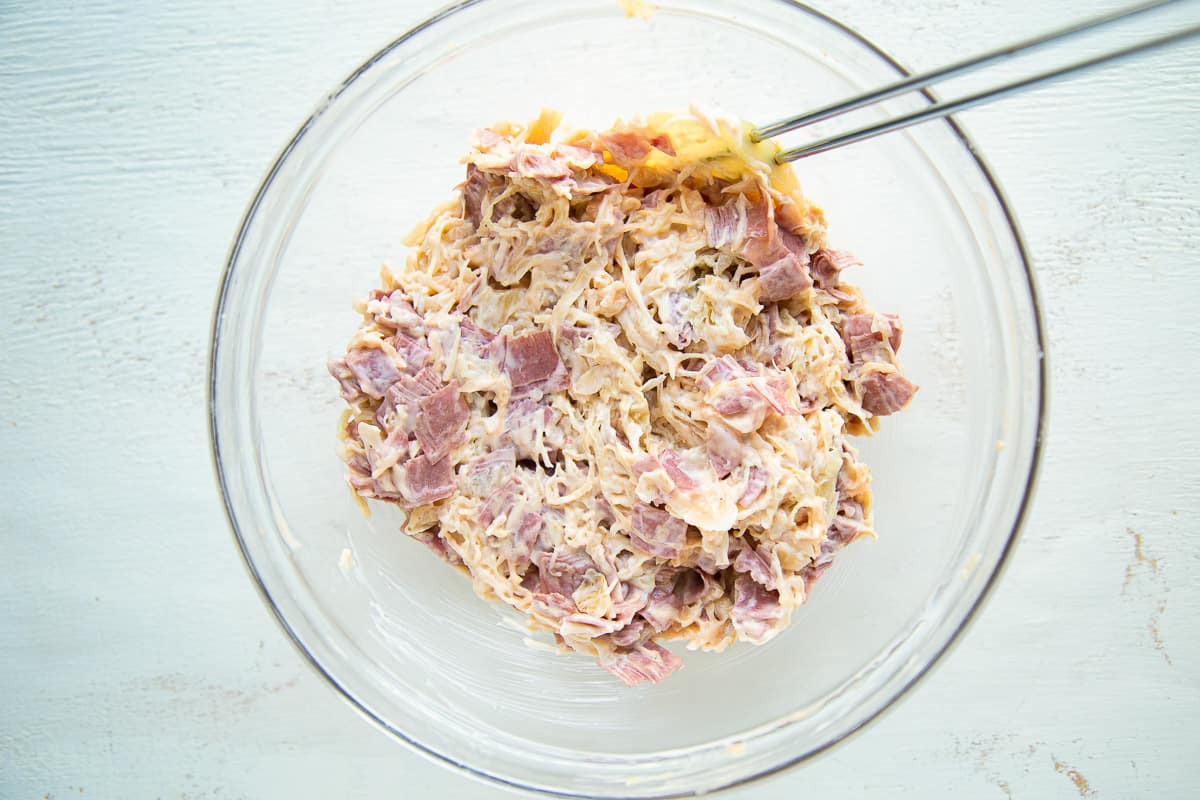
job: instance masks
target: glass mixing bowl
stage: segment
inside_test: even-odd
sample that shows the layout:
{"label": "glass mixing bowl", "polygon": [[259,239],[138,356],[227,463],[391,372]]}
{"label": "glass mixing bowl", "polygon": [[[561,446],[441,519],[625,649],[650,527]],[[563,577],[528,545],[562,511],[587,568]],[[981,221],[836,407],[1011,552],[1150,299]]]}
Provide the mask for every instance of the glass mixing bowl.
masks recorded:
{"label": "glass mixing bowl", "polygon": [[[627,688],[584,657],[556,655],[525,645],[513,611],[475,598],[469,581],[397,531],[397,513],[383,506],[364,519],[349,494],[335,450],[335,427],[343,404],[324,366],[359,324],[350,303],[376,285],[381,262],[402,263],[402,235],[452,192],[471,130],[500,119],[531,119],[543,105],[561,109],[570,126],[608,126],[618,117],[697,104],[763,122],[895,79],[902,68],[862,37],[809,8],[782,1],[663,0],[648,20],[625,15],[615,0],[480,0],[450,8],[377,53],[326,98],[281,153],[251,204],[230,254],[214,323],[211,370],[212,444],[229,517],[250,570],[278,619],[316,669],[361,712],[410,745],[482,777],[564,795],[658,797],[712,790],[770,773],[838,742],[892,704],[946,649],[994,582],[1029,501],[1041,434],[1044,379],[1038,308],[1023,247],[996,184],[955,122],[936,122],[797,163],[802,188],[826,208],[832,245],[856,251],[868,266],[847,273],[879,310],[902,314],[906,327],[902,364],[922,388],[910,410],[889,419],[859,449],[874,472],[878,541],[860,541],[842,553],[783,635],[763,647],[739,644],[722,654],[684,653],[686,667],[660,684]],[[890,102],[863,117],[912,109],[929,100],[918,96]]]}

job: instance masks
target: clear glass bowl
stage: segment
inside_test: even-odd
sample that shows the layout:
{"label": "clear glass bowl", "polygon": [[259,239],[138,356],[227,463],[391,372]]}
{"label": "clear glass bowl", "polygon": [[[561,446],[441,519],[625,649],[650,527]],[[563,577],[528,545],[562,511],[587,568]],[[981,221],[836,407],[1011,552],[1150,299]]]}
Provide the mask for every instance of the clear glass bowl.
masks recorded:
{"label": "clear glass bowl", "polygon": [[[573,126],[606,126],[621,116],[700,104],[763,122],[895,79],[902,68],[866,40],[820,13],[794,3],[664,0],[649,20],[627,17],[614,0],[479,0],[445,11],[379,52],[331,93],[287,145],[251,204],[230,254],[214,323],[211,380],[212,441],[229,517],[251,572],[278,619],[313,665],[358,709],[399,738],[471,773],[518,786],[588,797],[661,797],[729,786],[793,764],[848,736],[894,701],[945,651],[993,583],[1028,504],[1041,436],[1044,377],[1038,312],[1030,272],[1010,214],[985,166],[954,122],[936,122],[800,162],[796,168],[804,189],[827,209],[832,244],[855,251],[868,265],[848,273],[879,310],[900,313],[907,325],[902,363],[922,388],[910,411],[885,420],[880,433],[859,446],[874,475],[879,540],[860,542],[844,551],[785,633],[766,646],[737,645],[723,654],[684,653],[686,667],[660,684],[626,688],[584,657],[556,655],[526,646],[509,609],[476,599],[468,580],[398,533],[396,515],[383,507],[364,519],[349,496],[333,440],[342,401],[324,367],[358,325],[350,304],[376,284],[380,262],[402,263],[401,236],[453,191],[470,131],[500,119],[529,119],[544,105],[559,108]],[[866,117],[928,103],[919,97],[891,102]]]}

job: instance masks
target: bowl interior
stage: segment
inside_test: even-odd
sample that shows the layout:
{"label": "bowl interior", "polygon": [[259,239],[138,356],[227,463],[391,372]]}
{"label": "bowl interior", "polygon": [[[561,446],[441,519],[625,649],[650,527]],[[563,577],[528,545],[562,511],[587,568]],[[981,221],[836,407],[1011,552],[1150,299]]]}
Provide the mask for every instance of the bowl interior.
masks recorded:
{"label": "bowl interior", "polygon": [[[379,56],[313,118],[267,181],[235,249],[217,320],[213,395],[214,427],[225,494],[248,559],[287,627],[339,688],[388,728],[443,757],[502,780],[564,792],[651,795],[718,786],[775,768],[834,742],[878,712],[935,659],[973,608],[1004,555],[1020,513],[1036,452],[1042,386],[1036,312],[1018,240],[988,179],[953,126],[938,122],[798,163],[801,186],[827,211],[832,246],[854,250],[867,265],[847,273],[879,311],[900,313],[907,329],[900,359],[922,388],[909,412],[884,420],[877,436],[855,442],[874,475],[878,540],[859,542],[842,553],[783,635],[764,647],[737,645],[723,654],[685,653],[686,667],[661,684],[626,688],[583,657],[557,655],[522,630],[515,612],[475,598],[469,580],[399,533],[397,512],[379,504],[366,519],[348,495],[333,435],[342,404],[324,366],[358,325],[351,303],[377,284],[380,264],[404,262],[403,235],[454,190],[470,131],[500,119],[530,119],[542,105],[559,108],[569,125],[606,127],[619,117],[698,104],[762,122],[895,78],[896,68],[860,39],[817,15],[784,2],[732,4],[694,0],[661,4],[649,20],[625,17],[614,2],[482,2],[450,15]],[[921,103],[910,98],[873,113],[895,112]]]}

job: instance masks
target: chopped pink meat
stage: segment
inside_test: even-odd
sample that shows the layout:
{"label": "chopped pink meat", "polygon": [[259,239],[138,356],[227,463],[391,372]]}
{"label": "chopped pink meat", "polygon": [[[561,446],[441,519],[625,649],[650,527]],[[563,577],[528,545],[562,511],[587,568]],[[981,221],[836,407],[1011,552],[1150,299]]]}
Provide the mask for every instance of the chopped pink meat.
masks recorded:
{"label": "chopped pink meat", "polygon": [[505,361],[508,338],[502,335],[497,335],[486,348],[486,350],[481,350],[481,357],[489,359],[498,365],[502,368]]}
{"label": "chopped pink meat", "polygon": [[414,337],[424,335],[424,322],[400,289],[386,294],[380,290],[376,290],[368,303],[368,311],[372,312],[376,321],[384,327],[395,329]]}
{"label": "chopped pink meat", "polygon": [[781,258],[762,267],[759,272],[758,299],[760,303],[770,303],[784,300],[812,287],[812,281],[802,261],[789,251]]}
{"label": "chopped pink meat", "polygon": [[587,169],[602,162],[602,157],[594,151],[581,146],[558,143],[554,145],[554,153],[569,166],[578,169]]}
{"label": "chopped pink meat", "polygon": [[863,408],[870,413],[877,416],[889,415],[904,408],[909,402],[917,390],[917,386],[899,373],[869,372],[859,380],[862,397],[861,403]]}
{"label": "chopped pink meat", "polygon": [[736,572],[748,574],[756,582],[768,589],[773,591],[777,588],[775,579],[767,559],[757,550],[747,543],[738,554],[733,566]]}
{"label": "chopped pink meat", "polygon": [[479,515],[479,522],[486,527],[499,517],[508,514],[512,507],[517,495],[521,489],[521,485],[517,478],[511,476],[498,486],[489,494],[480,508]]}
{"label": "chopped pink meat", "polygon": [[450,496],[454,489],[452,466],[448,457],[435,462],[430,460],[424,455],[420,455],[405,462],[402,468],[403,478],[399,487],[405,507],[415,507],[425,505]]}
{"label": "chopped pink meat", "polygon": [[375,480],[369,477],[364,479],[351,474],[348,479],[350,484],[361,497],[392,501],[402,503],[404,497],[385,476]]}
{"label": "chopped pink meat", "polygon": [[767,485],[767,471],[760,466],[754,465],[749,468],[746,487],[738,501],[738,505],[744,508],[749,507],[761,496]]}
{"label": "chopped pink meat", "polygon": [[[574,195],[581,196],[593,194],[607,190],[618,183],[615,178],[605,174],[590,174],[580,177],[576,177],[573,182],[572,191]],[[616,238],[606,238],[603,243],[604,247],[611,252],[615,251]]]}
{"label": "chopped pink meat", "polygon": [[775,218],[780,227],[781,233],[785,231],[799,238],[805,234],[810,225],[810,217],[803,206],[786,199],[780,205],[775,208]]}
{"label": "chopped pink meat", "polygon": [[395,473],[402,471],[403,467],[388,468],[389,461],[379,459],[377,449],[375,457],[376,464],[371,464],[371,458],[355,455],[349,463],[348,481],[357,494],[363,497],[402,501],[403,496],[394,481]]}
{"label": "chopped pink meat", "polygon": [[624,162],[639,161],[648,154],[652,146],[652,141],[641,133],[630,131],[613,131],[598,136],[599,143],[612,154],[614,160]]}
{"label": "chopped pink meat", "polygon": [[763,197],[748,206],[743,202],[734,201],[717,206],[710,206],[705,209],[705,225],[707,242],[711,247],[728,251],[747,260],[758,267],[776,260],[785,252],[776,234],[777,230],[772,218],[769,198]]}
{"label": "chopped pink meat", "polygon": [[551,334],[545,330],[535,333],[508,339],[504,359],[504,369],[511,381],[513,387],[520,387],[549,379],[562,365]]}
{"label": "chopped pink meat", "polygon": [[695,575],[693,571],[681,568],[667,566],[659,569],[655,576],[655,587],[650,594],[645,606],[639,613],[640,617],[647,621],[656,631],[663,632],[678,616],[684,603],[677,586],[686,574]]}
{"label": "chopped pink meat", "polygon": [[685,571],[685,568],[671,565],[660,565],[654,574],[655,588],[662,588],[671,589],[680,574]]}
{"label": "chopped pink meat", "polygon": [[407,403],[416,401],[437,391],[442,385],[434,372],[427,368],[422,368],[414,376],[402,376],[393,389],[397,402]]}
{"label": "chopped pink meat", "polygon": [[695,566],[698,570],[707,575],[714,576],[718,574],[722,568],[718,566],[716,559],[710,554],[700,549],[692,549],[689,554],[689,563]]}
{"label": "chopped pink meat", "polygon": [[818,553],[808,566],[823,569],[831,564],[835,553],[842,548],[843,544],[828,539],[822,542]]}
{"label": "chopped pink meat", "polygon": [[515,161],[514,168],[517,173],[525,177],[547,180],[554,180],[571,177],[572,170],[563,162],[555,159],[546,153],[544,149],[538,146],[523,145],[519,147]]}
{"label": "chopped pink meat", "polygon": [[357,455],[348,461],[348,470],[347,481],[358,494],[369,493],[363,496],[370,496],[375,483],[371,476],[371,468],[365,457]]}
{"label": "chopped pink meat", "polygon": [[511,149],[512,141],[501,134],[488,128],[482,128],[474,130],[471,137],[472,145],[483,152],[497,152],[504,153]]}
{"label": "chopped pink meat", "polygon": [[903,331],[903,324],[899,316],[895,314],[884,314],[883,317],[886,322],[888,330],[888,338],[893,351],[898,352],[902,343]]}
{"label": "chopped pink meat", "polygon": [[682,466],[679,454],[671,449],[666,449],[659,455],[659,460],[664,470],[671,479],[678,490],[686,492],[699,488],[699,482],[685,471]]}
{"label": "chopped pink meat", "polygon": [[760,194],[759,199],[746,210],[746,237],[739,254],[756,267],[760,268],[781,258],[785,251],[778,238],[778,230],[773,219],[771,200],[764,194]]}
{"label": "chopped pink meat", "polygon": [[873,316],[868,314],[854,314],[845,316],[842,321],[841,334],[846,346],[848,356],[854,361],[880,360],[865,358],[868,349],[883,341],[883,337],[873,330]]}
{"label": "chopped pink meat", "polygon": [[812,254],[810,262],[810,269],[812,277],[816,284],[823,289],[835,288],[840,281],[840,272],[853,266],[860,266],[862,262],[854,255],[846,251],[823,248]]}
{"label": "chopped pink meat", "polygon": [[[899,318],[893,315],[883,315],[855,314],[844,317],[841,333],[846,345],[848,355],[854,363],[866,363],[871,362],[890,363],[894,360],[893,353],[899,348],[903,331]],[[880,330],[874,328],[878,319]],[[890,349],[884,344],[885,336]]]}
{"label": "chopped pink meat", "polygon": [[839,501],[835,517],[829,528],[828,535],[830,541],[837,545],[844,545],[856,538],[866,529],[864,510],[860,501],[854,498],[843,497]]}
{"label": "chopped pink meat", "polygon": [[413,538],[425,544],[430,550],[447,563],[453,566],[460,566],[464,564],[461,558],[438,534],[435,530],[428,530],[412,534]]}
{"label": "chopped pink meat", "polygon": [[482,357],[487,357],[490,353],[490,346],[496,337],[494,333],[479,327],[469,318],[463,317],[459,322],[459,329],[461,340],[471,351]]}
{"label": "chopped pink meat", "polygon": [[778,592],[766,588],[752,578],[749,574],[739,573],[735,580],[735,599],[731,618],[740,635],[753,642],[765,641],[783,616],[783,611],[780,605]]}
{"label": "chopped pink meat", "polygon": [[654,642],[647,642],[641,646],[601,657],[598,661],[600,666],[620,679],[627,685],[633,686],[647,680],[653,683],[659,682],[682,666],[682,659]]}
{"label": "chopped pink meat", "polygon": [[466,177],[461,189],[464,217],[472,222],[475,226],[479,225],[482,219],[481,209],[483,197],[487,189],[487,181],[483,173],[473,164],[467,164]]}
{"label": "chopped pink meat", "polygon": [[755,388],[777,414],[784,415],[793,415],[799,413],[794,404],[788,398],[796,394],[792,384],[784,373],[768,369],[764,380],[755,384]]}
{"label": "chopped pink meat", "polygon": [[567,323],[563,323],[559,329],[560,338],[573,346],[577,345],[591,337],[593,330],[587,327],[580,327]]}
{"label": "chopped pink meat", "polygon": [[643,619],[634,619],[622,628],[611,633],[608,638],[612,644],[622,648],[635,647],[645,641],[653,632]]}
{"label": "chopped pink meat", "polygon": [[751,433],[762,426],[770,412],[770,407],[763,395],[753,387],[743,384],[734,384],[718,390],[710,400],[710,405],[725,421],[728,426],[742,433]]}
{"label": "chopped pink meat", "polygon": [[649,595],[646,591],[627,581],[620,581],[612,592],[613,607],[611,612],[614,619],[618,620],[622,625],[632,620],[647,604]]}
{"label": "chopped pink meat", "polygon": [[705,218],[706,234],[708,242],[714,248],[727,250],[732,249],[739,239],[739,230],[743,216],[741,211],[735,203],[730,203],[719,206],[705,208]]}
{"label": "chopped pink meat", "polygon": [[419,340],[414,340],[408,347],[406,354],[407,368],[407,372],[415,375],[429,363],[430,350],[425,341]]}
{"label": "chopped pink meat", "polygon": [[390,430],[395,422],[394,416],[397,406],[397,400],[396,393],[392,390],[400,384],[397,383],[390,387],[379,407],[377,408],[374,416],[378,426],[383,430]]}
{"label": "chopped pink meat", "polygon": [[344,358],[330,359],[327,365],[328,370],[332,377],[336,379],[340,386],[340,397],[349,403],[358,399],[362,394],[358,381],[353,372],[348,366]]}
{"label": "chopped pink meat", "polygon": [[794,415],[802,412],[791,398],[796,396],[796,391],[785,373],[777,370],[758,368],[753,370],[727,355],[708,363],[701,371],[698,378],[698,387],[709,391],[708,403],[734,430],[746,434],[758,429],[771,411],[783,415]]}
{"label": "chopped pink meat", "polygon": [[676,152],[672,142],[668,134],[664,133],[660,133],[650,139],[651,145],[668,155],[675,156]]}
{"label": "chopped pink meat", "polygon": [[381,349],[370,347],[357,347],[348,351],[345,357],[345,363],[357,380],[363,392],[373,398],[382,398],[389,387],[401,378],[401,373],[391,357]]}
{"label": "chopped pink meat", "polygon": [[708,363],[702,368],[698,377],[698,384],[701,389],[707,389],[717,384],[731,380],[748,377],[752,377],[754,373],[750,371],[731,356],[725,355]]}
{"label": "chopped pink meat", "polygon": [[702,573],[693,569],[683,569],[676,580],[675,589],[683,604],[689,605],[699,601],[705,592],[708,582]]}
{"label": "chopped pink meat", "polygon": [[534,591],[533,596],[534,602],[549,616],[560,619],[578,611],[571,596],[565,596],[555,592],[546,592]]}
{"label": "chopped pink meat", "polygon": [[528,563],[533,553],[543,527],[543,519],[541,514],[536,512],[525,512],[511,532],[512,536],[512,553],[517,563],[523,565]]}
{"label": "chopped pink meat", "polygon": [[392,467],[408,458],[408,434],[402,429],[398,428],[391,431],[379,446],[368,451],[367,458],[371,468],[372,477],[378,477]]}
{"label": "chopped pink meat", "polygon": [[659,557],[668,559],[678,557],[682,549],[687,529],[686,522],[671,516],[666,510],[638,502],[633,509],[631,539],[634,545],[643,551]]}
{"label": "chopped pink meat", "polygon": [[594,615],[577,612],[567,616],[564,621],[576,629],[581,628],[587,629],[591,638],[597,638],[614,632],[623,627],[624,623],[612,619],[600,617]]}
{"label": "chopped pink meat", "polygon": [[541,399],[548,394],[570,388],[570,375],[565,365],[560,362],[549,378],[514,389],[513,397],[531,397],[537,399]]}
{"label": "chopped pink meat", "polygon": [[678,617],[682,604],[681,599],[673,592],[673,584],[665,587],[656,587],[650,594],[646,606],[640,610],[639,615],[651,625],[655,631],[663,632]]}
{"label": "chopped pink meat", "polygon": [[803,568],[800,574],[804,581],[806,592],[810,590],[812,586],[831,565],[832,561],[828,561],[818,562],[814,561]]}
{"label": "chopped pink meat", "polygon": [[632,464],[632,468],[635,474],[639,475],[659,469],[662,467],[659,459],[652,455],[647,454],[638,457]]}
{"label": "chopped pink meat", "polygon": [[722,479],[728,476],[744,459],[746,449],[740,437],[729,427],[715,421],[708,424],[706,435],[706,449],[710,461],[718,477]]}
{"label": "chopped pink meat", "polygon": [[376,420],[384,427],[390,425],[388,421],[396,408],[405,408],[408,412],[408,426],[416,426],[416,415],[419,410],[418,404],[421,399],[435,392],[441,387],[441,383],[433,372],[427,368],[423,368],[414,375],[404,375],[389,387],[380,406],[376,412]]}
{"label": "chopped pink meat", "polygon": [[459,443],[469,417],[469,410],[461,395],[456,381],[452,381],[432,394],[420,399],[418,403],[420,411],[416,424],[415,431],[416,438],[425,454],[432,460],[439,460]]}
{"label": "chopped pink meat", "polygon": [[760,393],[751,387],[739,385],[721,391],[714,396],[711,403],[714,409],[724,416],[733,416],[741,414],[757,406],[765,406],[765,400]]}
{"label": "chopped pink meat", "polygon": [[534,555],[533,560],[537,567],[542,591],[559,594],[569,598],[581,584],[588,570],[594,570],[596,565],[585,551],[560,548],[552,551],[543,551]]}
{"label": "chopped pink meat", "polygon": [[778,230],[779,242],[786,250],[796,256],[802,264],[807,265],[809,262],[809,252],[807,242],[799,235],[781,226]]}
{"label": "chopped pink meat", "polygon": [[430,349],[423,338],[413,338],[402,332],[398,332],[393,338],[392,343],[398,354],[404,358],[406,365],[403,370],[408,374],[415,375],[429,362]]}

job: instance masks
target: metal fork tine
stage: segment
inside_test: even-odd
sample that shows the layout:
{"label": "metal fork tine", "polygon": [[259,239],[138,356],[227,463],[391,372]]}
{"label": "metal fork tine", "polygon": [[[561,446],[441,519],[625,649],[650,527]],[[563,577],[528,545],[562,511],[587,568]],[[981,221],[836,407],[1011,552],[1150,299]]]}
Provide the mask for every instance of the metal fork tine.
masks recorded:
{"label": "metal fork tine", "polygon": [[1183,0],[1154,0],[1077,23],[1070,26],[939,68],[905,78],[884,86],[797,116],[778,121],[750,132],[751,141],[761,141],[859,108],[895,97],[914,89],[925,88],[935,81],[961,76],[993,63],[1034,51],[1049,44],[1062,42],[1076,35],[1167,6]]}
{"label": "metal fork tine", "polygon": [[1113,61],[1166,46],[1200,34],[1200,24],[1164,36],[1037,74],[955,100],[938,103],[922,110],[823,139],[810,144],[782,151],[774,159],[781,163],[837,148],[969,108],[1037,84]]}

